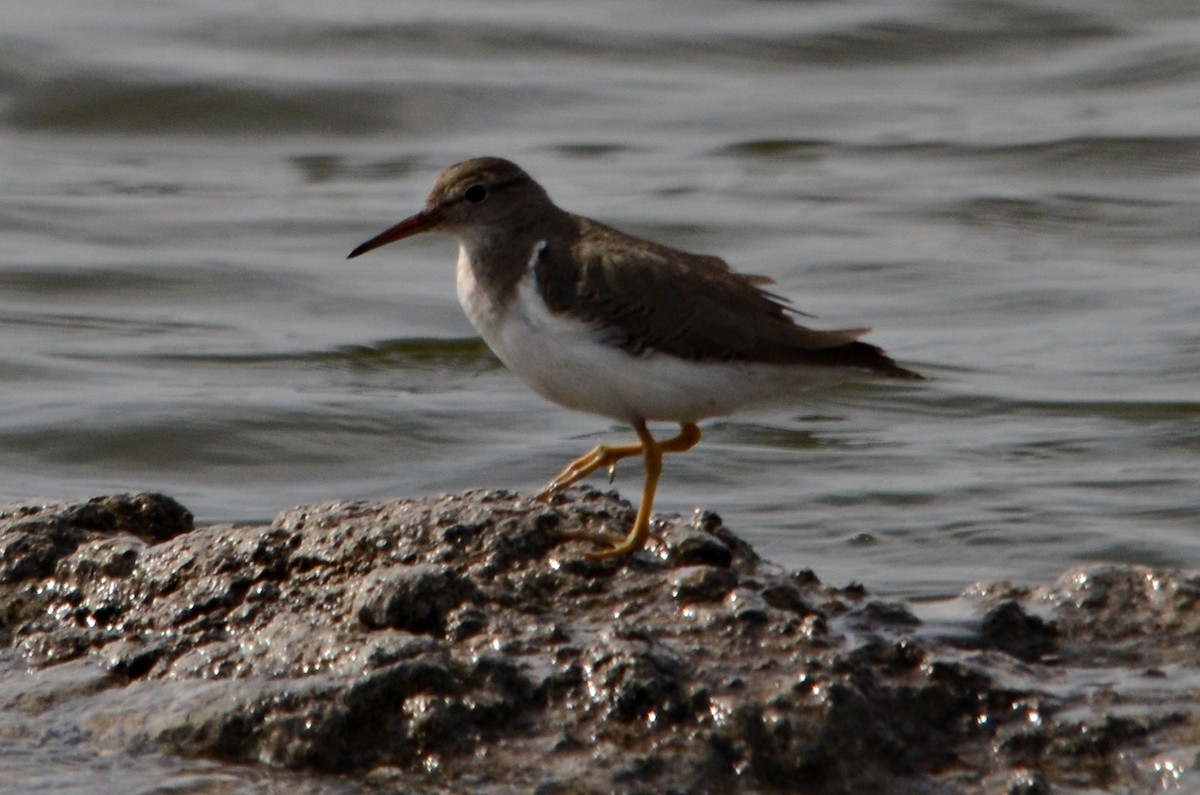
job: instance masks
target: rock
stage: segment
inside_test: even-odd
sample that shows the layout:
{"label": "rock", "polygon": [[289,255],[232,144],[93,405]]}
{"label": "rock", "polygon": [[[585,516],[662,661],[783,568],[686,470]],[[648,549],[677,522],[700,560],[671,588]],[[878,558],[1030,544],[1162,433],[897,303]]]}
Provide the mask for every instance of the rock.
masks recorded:
{"label": "rock", "polygon": [[737,584],[737,575],[728,569],[711,566],[686,566],[672,571],[670,578],[673,598],[684,604],[699,602],[714,602],[722,600]]}
{"label": "rock", "polygon": [[1013,773],[1008,780],[1007,789],[1008,795],[1050,795],[1050,790],[1043,776],[1034,771],[1020,770]]}
{"label": "rock", "polygon": [[96,498],[80,504],[10,505],[0,510],[0,519],[5,529],[0,545],[0,583],[10,583],[48,575],[59,560],[68,555],[83,541],[120,533],[147,541],[165,540],[192,529],[192,515],[171,498],[156,494],[138,494]]}
{"label": "rock", "polygon": [[432,564],[421,564],[408,566],[388,566],[373,571],[366,578],[356,611],[360,621],[370,629],[389,627],[421,633],[441,634],[444,630],[448,614],[462,603],[478,596],[473,584],[461,577],[449,567]]}
{"label": "rock", "polygon": [[1052,651],[1057,633],[1054,627],[1045,623],[1041,618],[1027,614],[1016,601],[1008,600],[994,607],[984,616],[981,627],[982,635],[992,647],[1003,651],[1027,662],[1032,662]]}
{"label": "rock", "polygon": [[656,519],[651,547],[628,561],[592,561],[580,542],[560,543],[559,534],[620,530],[632,510],[614,494],[575,488],[549,505],[499,490],[388,503],[338,502],[295,508],[267,525],[193,527],[188,511],[164,496],[130,495],[52,506],[10,507],[0,515],[0,684],[19,694],[2,708],[36,716],[44,736],[85,734],[101,751],[155,752],[338,774],[343,791],[632,792],[983,793],[1153,789],[1163,770],[1186,771],[1197,752],[1197,698],[1190,673],[1200,626],[1200,581],[1186,575],[1122,568],[1073,573],[1052,590],[981,589],[983,619],[962,620],[952,638],[904,604],[872,598],[863,585],[827,588],[810,572],[784,573],[762,560],[712,513]]}

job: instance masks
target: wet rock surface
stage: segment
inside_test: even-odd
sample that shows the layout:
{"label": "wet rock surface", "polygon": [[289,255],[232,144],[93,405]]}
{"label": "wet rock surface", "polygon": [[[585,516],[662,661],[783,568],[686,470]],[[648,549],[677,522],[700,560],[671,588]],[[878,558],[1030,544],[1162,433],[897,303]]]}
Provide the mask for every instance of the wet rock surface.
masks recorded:
{"label": "wet rock surface", "polygon": [[628,561],[590,561],[582,544],[558,544],[558,533],[624,529],[631,507],[612,494],[575,488],[549,505],[507,492],[487,491],[415,501],[326,503],[285,512],[269,525],[195,527],[187,510],[163,495],[123,495],[78,503],[0,509],[0,709],[111,752],[166,753],[324,773],[356,791],[587,793],[591,792],[1016,793],[1121,792],[1200,788],[1196,775],[1200,577],[1131,567],[1072,572],[1050,587],[985,586],[960,600],[953,618],[922,618],[922,609],[872,598],[864,587],[827,588],[810,572],[785,572],[761,560],[712,513],[661,519],[649,549]]}

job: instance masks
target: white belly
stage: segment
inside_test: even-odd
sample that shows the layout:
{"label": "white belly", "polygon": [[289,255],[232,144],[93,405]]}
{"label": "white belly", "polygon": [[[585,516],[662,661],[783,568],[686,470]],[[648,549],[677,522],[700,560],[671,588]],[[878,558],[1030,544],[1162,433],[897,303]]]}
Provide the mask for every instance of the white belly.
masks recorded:
{"label": "white belly", "polygon": [[698,363],[655,352],[634,355],[602,341],[594,327],[548,311],[536,289],[531,269],[520,282],[513,303],[502,310],[494,305],[478,287],[466,251],[461,249],[457,270],[458,298],[471,322],[500,360],[543,397],[566,407],[623,421],[648,420],[691,422],[724,415],[786,389],[796,389],[845,380],[846,374],[831,369],[747,363]]}

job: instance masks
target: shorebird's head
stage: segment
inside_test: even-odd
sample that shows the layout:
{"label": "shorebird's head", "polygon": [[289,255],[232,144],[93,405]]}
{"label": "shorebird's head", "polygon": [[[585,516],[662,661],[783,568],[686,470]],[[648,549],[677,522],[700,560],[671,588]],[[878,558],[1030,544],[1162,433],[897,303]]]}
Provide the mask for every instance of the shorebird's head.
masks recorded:
{"label": "shorebird's head", "polygon": [[522,227],[527,219],[535,219],[555,210],[544,190],[514,163],[500,158],[484,157],[464,161],[447,168],[437,179],[427,199],[423,210],[405,219],[355,248],[348,256],[353,258],[376,248],[420,233],[432,231],[454,235],[461,240],[486,235],[489,230],[514,230]]}

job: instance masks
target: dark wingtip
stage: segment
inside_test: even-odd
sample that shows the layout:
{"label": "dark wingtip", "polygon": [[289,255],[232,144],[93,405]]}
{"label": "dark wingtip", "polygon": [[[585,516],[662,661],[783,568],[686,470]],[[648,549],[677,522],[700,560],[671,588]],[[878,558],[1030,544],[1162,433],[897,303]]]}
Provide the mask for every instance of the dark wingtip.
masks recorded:
{"label": "dark wingtip", "polygon": [[[874,352],[879,356],[870,369],[887,378],[914,381],[926,381],[926,377],[914,371],[901,366],[881,349],[874,346],[869,347],[876,347]],[[865,345],[865,343],[855,343]]]}
{"label": "dark wingtip", "polygon": [[885,373],[888,377],[914,381],[927,381],[927,377],[916,372],[897,365],[896,365]]}
{"label": "dark wingtip", "polygon": [[855,341],[847,345],[829,349],[826,355],[837,359],[840,364],[866,369],[881,377],[913,381],[922,381],[927,380],[925,376],[901,366],[878,346],[859,341]]}

